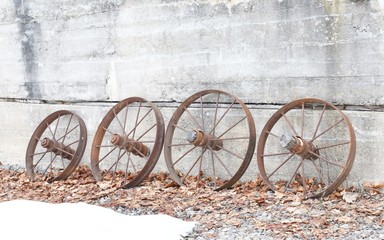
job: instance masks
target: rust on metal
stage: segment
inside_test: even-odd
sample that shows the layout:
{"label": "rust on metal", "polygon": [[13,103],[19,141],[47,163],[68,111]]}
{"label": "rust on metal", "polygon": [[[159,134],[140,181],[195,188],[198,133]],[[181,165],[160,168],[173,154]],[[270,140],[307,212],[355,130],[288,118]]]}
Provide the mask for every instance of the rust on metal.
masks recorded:
{"label": "rust on metal", "polygon": [[41,146],[45,148],[50,152],[52,152],[56,155],[59,155],[66,159],[70,159],[75,154],[75,150],[68,146],[66,146],[62,143],[57,141],[56,140],[45,137],[41,142]]}
{"label": "rust on metal", "polygon": [[187,140],[192,143],[196,146],[204,147],[208,147],[209,146],[212,150],[219,151],[223,146],[223,140],[219,139],[215,136],[211,134],[208,132],[204,132],[198,129],[194,129],[193,131],[187,133]]}
{"label": "rust on metal", "polygon": [[[229,93],[219,90],[210,89],[198,92],[192,95],[179,105],[169,122],[166,132],[164,147],[164,155],[168,170],[172,178],[177,184],[182,185],[188,184],[186,178],[192,175],[197,176],[198,181],[206,185],[214,186],[215,190],[219,190],[230,187],[237,182],[248,168],[254,152],[256,140],[256,130],[252,115],[246,105],[237,97]],[[210,181],[199,181],[202,175],[209,177]],[[219,178],[219,167],[223,173]],[[183,135],[187,137],[182,138]]]}
{"label": "rust on metal", "polygon": [[[27,148],[25,161],[27,173],[30,179],[34,180],[38,168],[43,170],[41,174],[45,175],[50,174],[50,177],[48,181],[64,180],[70,176],[75,170],[79,164],[84,153],[87,141],[87,130],[84,121],[78,115],[66,110],[59,110],[46,117],[37,127],[32,135]],[[69,161],[63,161],[63,159],[67,159]],[[62,128],[62,131],[57,130]]]}
{"label": "rust on metal", "polygon": [[[303,192],[305,198],[311,198],[324,197],[332,192],[340,186],[350,172],[354,161],[356,149],[356,142],[354,130],[348,118],[342,111],[332,104],[324,100],[312,98],[305,98],[293,101],[285,105],[274,113],[265,125],[260,135],[257,151],[257,160],[260,174],[266,184],[274,191],[298,191]],[[275,184],[285,182],[283,186]],[[299,189],[296,184],[302,184]]]}
{"label": "rust on metal", "polygon": [[313,144],[313,143],[301,138],[300,136],[292,136],[292,139],[283,147],[287,149],[291,152],[300,156],[304,159],[312,160],[316,160],[319,156],[319,152]]}
{"label": "rust on metal", "polygon": [[[107,180],[111,180],[112,185],[116,184],[118,180],[114,179],[117,171],[123,172],[124,178],[119,180],[121,188],[130,188],[138,185],[151,173],[157,162],[162,150],[164,139],[164,122],[162,114],[156,105],[145,99],[138,97],[130,97],[121,101],[111,108],[109,112],[104,117],[98,127],[92,143],[91,152],[91,167],[93,175],[96,181]],[[111,174],[111,179],[108,178]]]}
{"label": "rust on metal", "polygon": [[111,143],[121,149],[125,149],[127,152],[131,152],[133,154],[137,156],[144,157],[148,157],[150,153],[150,149],[145,145],[144,144],[126,136],[122,136],[118,134],[113,134],[113,135],[111,139]]}

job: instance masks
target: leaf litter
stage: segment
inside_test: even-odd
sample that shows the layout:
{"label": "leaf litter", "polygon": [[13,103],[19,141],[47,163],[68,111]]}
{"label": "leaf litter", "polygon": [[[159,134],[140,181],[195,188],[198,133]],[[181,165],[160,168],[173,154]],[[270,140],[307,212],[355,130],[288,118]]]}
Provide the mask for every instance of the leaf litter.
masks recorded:
{"label": "leaf litter", "polygon": [[0,169],[0,202],[18,199],[32,200],[52,203],[81,202],[110,208],[122,213],[134,215],[151,214],[166,214],[187,221],[193,221],[198,223],[193,232],[185,239],[251,239],[255,238],[328,239],[344,238],[348,239],[372,237],[378,239],[384,239],[384,216],[383,185],[365,183],[363,189],[350,188],[346,189],[341,187],[336,191],[322,199],[303,199],[300,194],[273,192],[268,189],[259,178],[252,181],[235,184],[232,188],[214,192],[214,187],[208,187],[203,184],[198,184],[196,178],[189,177],[190,184],[186,187],[175,184],[167,173],[152,173],[140,186],[129,189],[123,189],[108,181],[96,182],[93,178],[90,169],[85,165],[81,165],[76,170],[67,180],[49,183],[43,179],[31,181],[23,171]]}

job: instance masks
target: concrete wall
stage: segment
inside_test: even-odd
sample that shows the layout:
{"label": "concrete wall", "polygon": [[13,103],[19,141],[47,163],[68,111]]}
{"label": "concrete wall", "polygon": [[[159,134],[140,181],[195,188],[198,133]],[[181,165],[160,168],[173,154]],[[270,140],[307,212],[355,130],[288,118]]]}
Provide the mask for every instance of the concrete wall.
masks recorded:
{"label": "concrete wall", "polygon": [[[358,147],[355,165],[351,175],[354,182],[369,181],[384,181],[382,173],[384,169],[381,147],[384,139],[383,123],[384,87],[384,0],[378,0],[226,0],[153,0],[139,1],[105,0],[82,1],[40,0],[2,0],[0,4],[0,101],[1,116],[0,160],[4,163],[15,163],[24,164],[25,149],[30,136],[37,125],[46,115],[57,109],[69,109],[79,113],[86,123],[89,131],[89,147],[98,124],[104,115],[115,102],[131,96],[139,96],[156,102],[162,108],[166,123],[178,103],[197,91],[211,88],[230,91],[252,107],[258,133],[276,108],[263,106],[279,106],[300,97],[316,97],[335,103],[345,105],[357,134]],[[246,172],[251,179],[258,172],[253,159],[253,169]],[[165,168],[161,159],[159,169]],[[87,151],[83,161],[88,162]]]}

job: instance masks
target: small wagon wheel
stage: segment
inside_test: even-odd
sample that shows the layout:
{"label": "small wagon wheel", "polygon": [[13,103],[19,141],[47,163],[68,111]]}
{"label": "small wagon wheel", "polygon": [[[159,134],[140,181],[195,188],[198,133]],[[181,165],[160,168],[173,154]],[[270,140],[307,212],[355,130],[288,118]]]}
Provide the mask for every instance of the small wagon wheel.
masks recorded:
{"label": "small wagon wheel", "polygon": [[264,181],[274,191],[284,191],[302,192],[305,198],[323,197],[329,194],[342,184],[349,173],[353,164],[356,148],[356,142],[353,128],[347,116],[335,106],[328,102],[318,99],[308,98],[293,101],[282,107],[269,119],[261,133],[258,144],[257,155],[259,171]]}
{"label": "small wagon wheel", "polygon": [[86,127],[83,121],[78,115],[66,110],[60,110],[51,114],[40,123],[34,132],[29,142],[26,154],[26,166],[27,174],[33,181],[36,175],[46,176],[49,181],[63,180],[69,177],[79,164],[83,155],[86,146],[87,138],[87,132]]}
{"label": "small wagon wheel", "polygon": [[254,122],[251,114],[249,110],[243,102],[235,96],[220,90],[206,90],[194,94],[187,99],[177,108],[168,125],[165,138],[164,151],[166,162],[170,175],[177,184],[182,185],[187,185],[195,182],[198,185],[204,185],[211,186],[218,190],[230,187],[240,179],[248,167],[255,149],[256,133]]}
{"label": "small wagon wheel", "polygon": [[130,188],[138,185],[148,176],[155,166],[161,153],[164,139],[164,123],[162,115],[159,109],[152,103],[140,97],[132,97],[121,101],[114,106],[105,116],[98,128],[93,141],[91,153],[91,166],[94,178],[98,181],[104,180],[119,187]]}

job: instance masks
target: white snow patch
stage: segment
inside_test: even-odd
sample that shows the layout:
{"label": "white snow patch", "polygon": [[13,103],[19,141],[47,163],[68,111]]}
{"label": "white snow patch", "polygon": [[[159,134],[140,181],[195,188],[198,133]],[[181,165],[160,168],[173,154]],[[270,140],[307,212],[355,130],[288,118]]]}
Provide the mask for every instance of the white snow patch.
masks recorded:
{"label": "white snow patch", "polygon": [[191,232],[195,225],[195,222],[188,222],[166,215],[154,215],[132,216],[121,214],[109,209],[84,203],[65,203],[55,204],[26,200],[14,200],[0,203],[0,222],[1,236],[7,237],[3,239],[32,239],[47,240],[90,239],[94,240],[121,239],[145,239],[168,240],[179,239]]}

